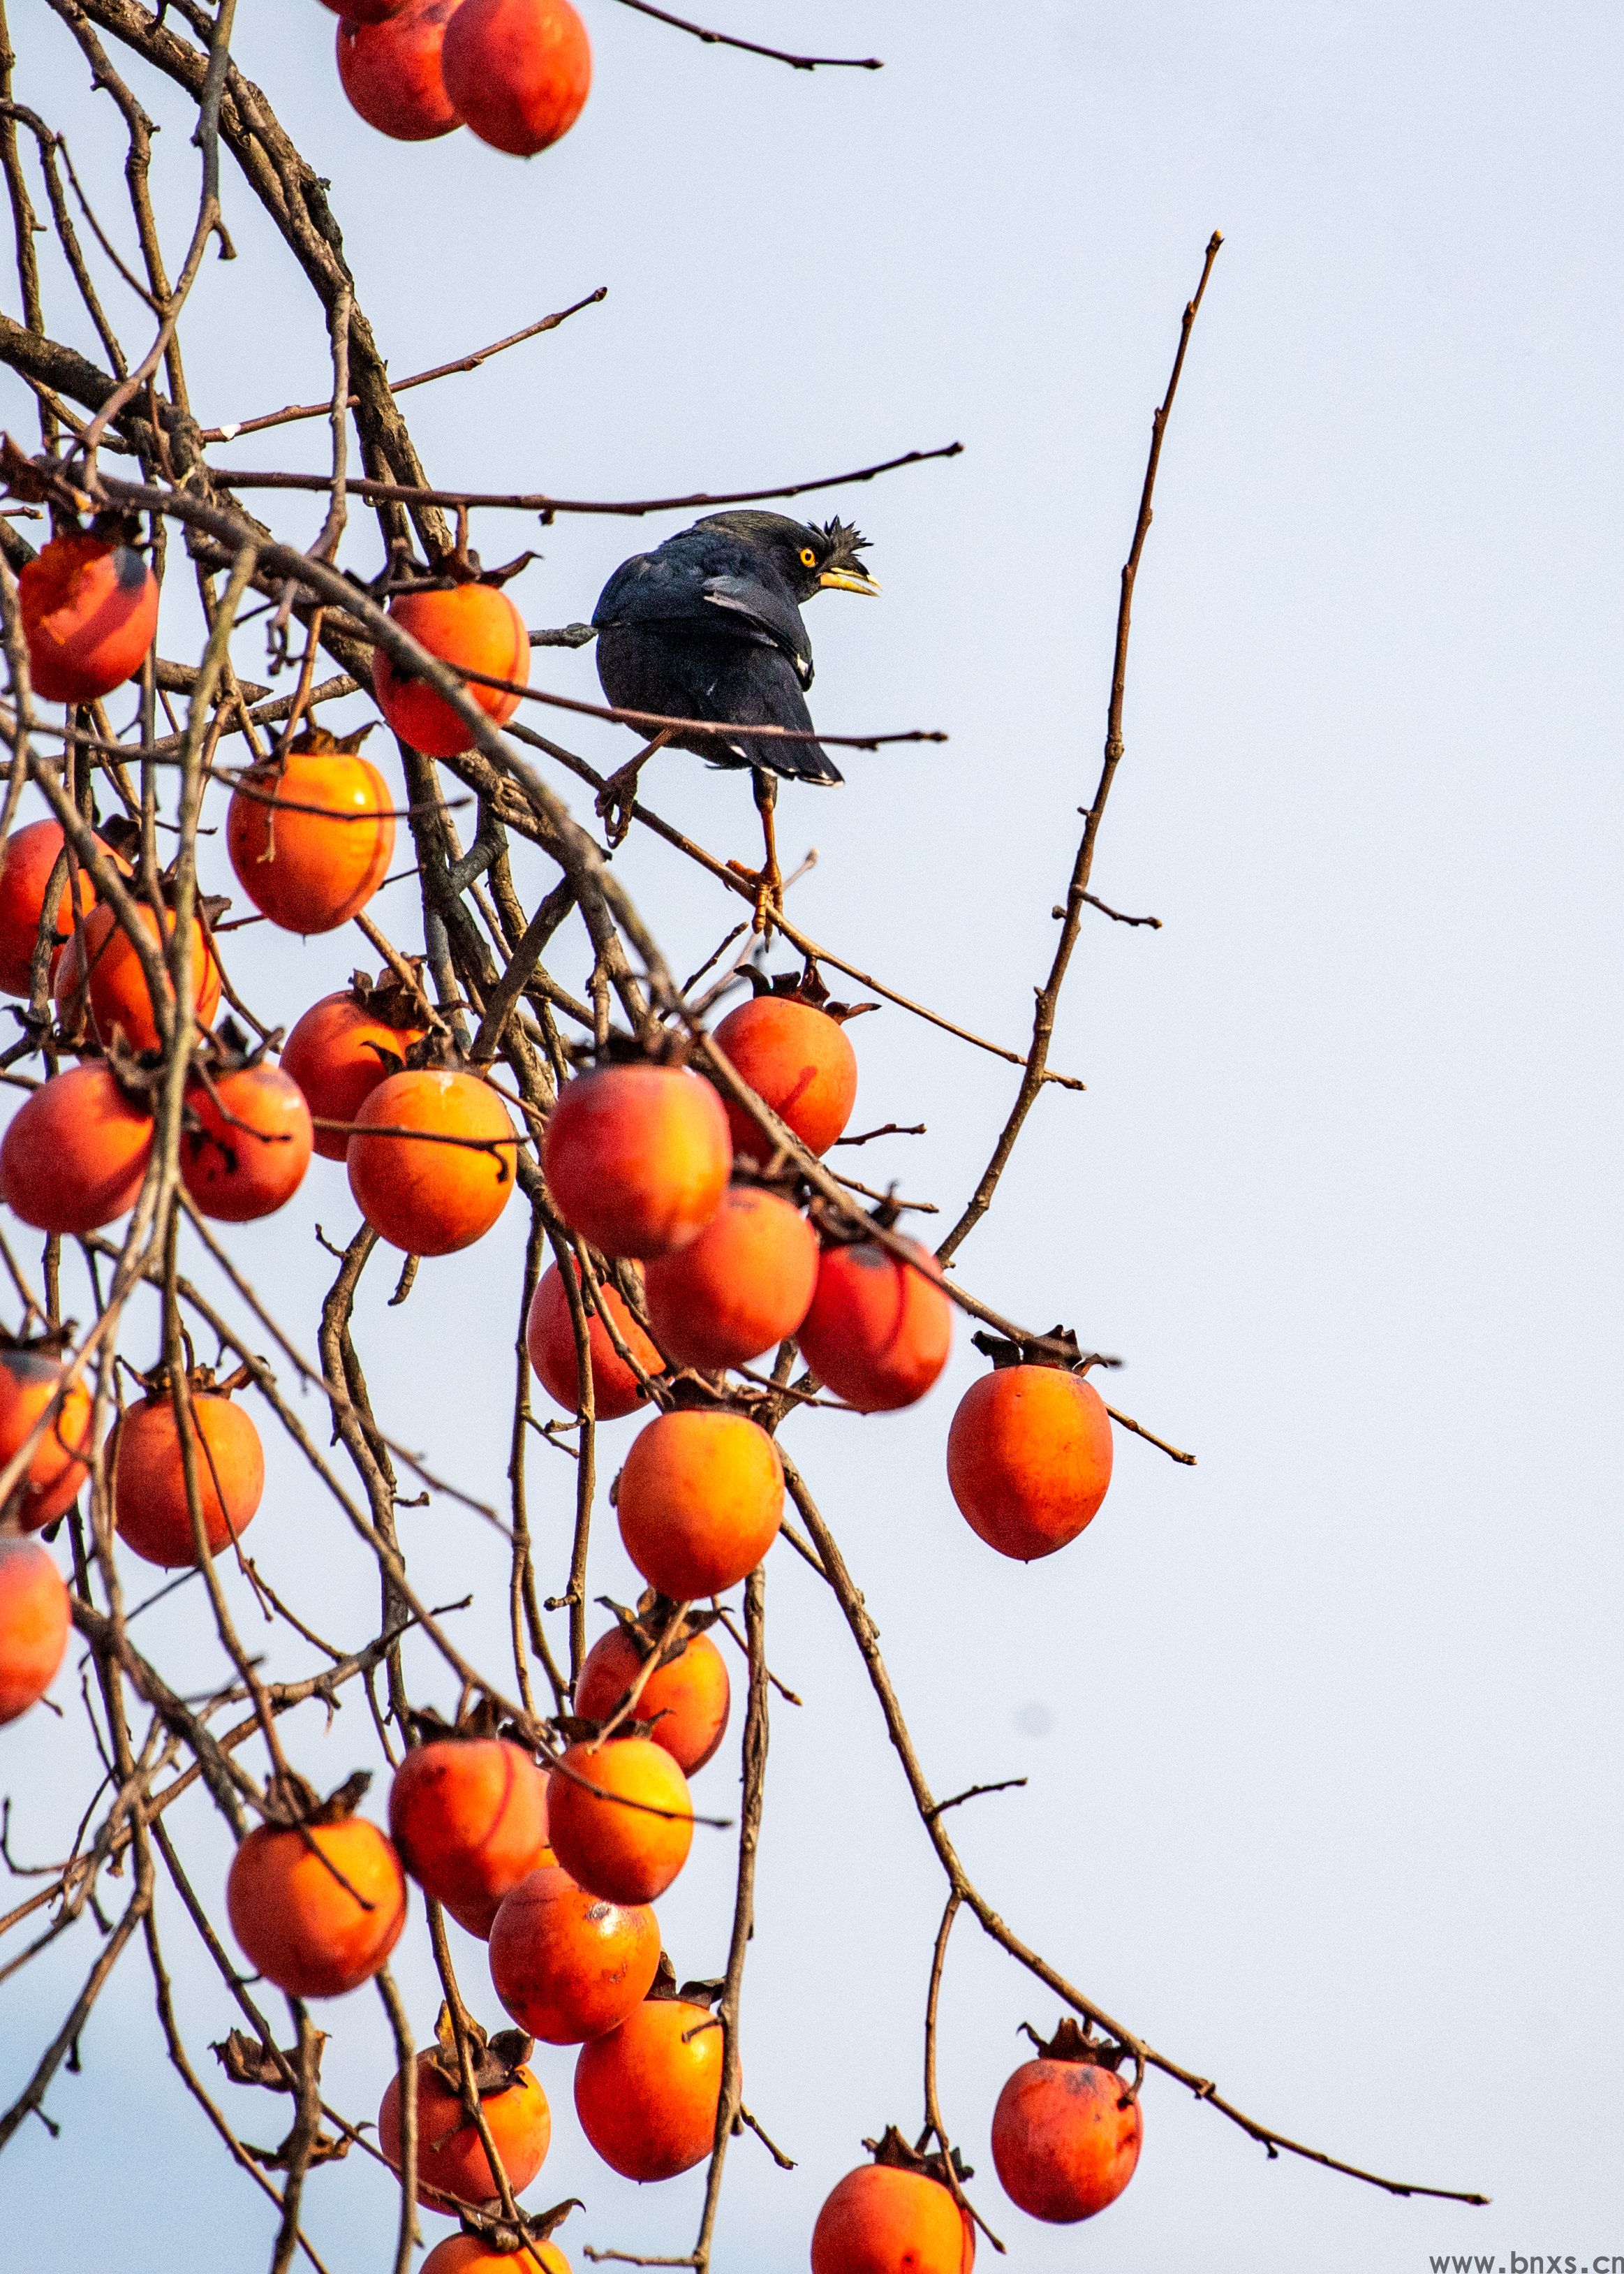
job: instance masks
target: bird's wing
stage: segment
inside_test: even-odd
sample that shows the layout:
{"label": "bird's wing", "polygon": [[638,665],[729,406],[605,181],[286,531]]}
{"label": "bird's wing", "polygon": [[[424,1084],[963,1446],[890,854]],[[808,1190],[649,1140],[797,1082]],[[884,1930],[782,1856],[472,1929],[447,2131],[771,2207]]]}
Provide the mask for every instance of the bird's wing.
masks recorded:
{"label": "bird's wing", "polygon": [[662,623],[706,623],[739,639],[777,648],[789,659],[802,686],[812,683],[810,640],[793,595],[751,561],[745,547],[712,531],[689,531],[651,553],[631,557],[615,571],[602,591],[593,615],[594,627]]}
{"label": "bird's wing", "polygon": [[703,600],[745,628],[749,637],[778,647],[790,659],[801,686],[810,686],[814,675],[810,644],[801,614],[793,599],[777,593],[757,578],[746,576],[714,575],[703,579]]}

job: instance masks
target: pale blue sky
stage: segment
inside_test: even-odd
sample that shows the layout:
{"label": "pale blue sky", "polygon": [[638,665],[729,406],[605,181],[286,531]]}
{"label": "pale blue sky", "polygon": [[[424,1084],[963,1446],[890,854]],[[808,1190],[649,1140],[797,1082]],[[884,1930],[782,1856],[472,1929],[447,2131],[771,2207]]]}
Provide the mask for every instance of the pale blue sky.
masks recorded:
{"label": "pale blue sky", "polygon": [[[981,1030],[1020,1043],[1094,782],[1117,576],[1151,412],[1214,226],[1227,236],[1178,403],[1140,588],[1126,756],[1103,836],[1096,888],[1166,929],[1085,934],[1054,1046],[1085,1096],[1049,1093],[998,1210],[962,1253],[966,1283],[1129,1359],[1114,1397],[1193,1448],[1192,1472],[1123,1441],[1110,1496],[1069,1552],[1028,1570],[993,1557],[950,1502],[941,1451],[955,1396],[981,1361],[962,1343],[944,1384],[905,1417],[790,1425],[882,1630],[930,1773],[940,1789],[1027,1773],[1025,1789],[959,1815],[965,1852],[993,1902],[1076,1981],[1246,2107],[1323,2148],[1406,2179],[1482,2187],[1488,2212],[1398,2202],[1262,2151],[1164,2083],[1148,2092],[1139,2175],[1104,2220],[1076,2232],[1041,2229],[1004,2201],[986,2126],[1024,2020],[1056,2008],[965,1923],[944,2005],[943,2087],[1018,2274],[1422,2274],[1432,2252],[1619,2252],[1619,29],[1616,10],[1561,4],[1049,0],[929,10],[729,0],[730,29],[887,58],[879,75],[791,73],[588,0],[597,87],[579,128],[528,167],[465,138],[424,148],[383,143],[351,117],[314,0],[240,0],[238,54],[332,183],[361,296],[402,374],[482,343],[602,282],[607,302],[478,373],[408,399],[438,480],[630,496],[815,473],[959,437],[963,457],[828,499],[873,538],[883,599],[822,599],[811,616],[819,720],[832,729],[940,725],[944,747],[849,754],[844,790],[785,793],[786,854],[820,849],[793,900],[816,937]],[[748,2100],[799,2164],[778,2173],[748,2140],[734,2148],[718,2274],[797,2274],[817,2205],[861,2135],[918,2121],[919,2025],[940,1882],[833,1608],[783,1554],[771,1566],[771,1659],[807,1705],[776,1709],[756,1956],[746,2005]],[[58,2274],[117,2240],[136,2274],[233,2274],[260,2262],[265,2220],[162,2067],[138,1960],[3,2178],[19,2274]],[[503,1411],[521,1226],[426,1268],[402,1312],[370,1290],[360,1332],[380,1409],[447,1471],[494,1492],[506,1455]],[[245,257],[200,286],[191,375],[200,417],[240,418],[325,389],[325,348],[289,265],[229,172],[227,213]],[[930,1133],[863,1156],[951,1208],[974,1182],[1012,1090],[1011,1071],[888,1010],[856,1028],[863,1123],[925,1120]],[[604,2173],[580,2142],[567,2054],[538,2056],[558,2143],[531,2199],[586,2195],[561,2240],[682,2251],[698,2180],[640,2192]],[[515,591],[532,624],[586,615],[607,569],[677,522],[492,519],[488,558],[545,547]],[[254,1544],[346,1637],[371,1630],[371,1581],[297,1471],[279,1458]],[[310,1339],[326,1261],[309,1225],[353,1223],[342,1172],[316,1163],[305,1195],[243,1250]],[[69,1740],[38,1716],[0,1737],[19,1853],[56,1853],[74,1813]],[[492,1540],[444,1503],[406,1518],[431,1599],[481,1590],[467,1635],[498,1660],[501,1598]],[[76,56],[42,9],[16,9],[23,94],[68,130],[87,179],[107,126]],[[623,870],[684,969],[734,920],[718,895],[658,847],[633,841]],[[382,2270],[392,2208],[356,2157],[314,2176],[312,2229],[336,2270]],[[357,951],[244,935],[252,998],[282,1018],[342,981]],[[726,1857],[704,1847],[662,1911],[680,1973],[719,1968],[726,1931]],[[23,2074],[87,1960],[86,1927],[52,1961],[6,1986],[0,2072]],[[723,852],[748,853],[755,818],[740,782],[662,760],[652,799]],[[387,2074],[382,2018],[362,1995],[324,2017],[328,2080],[347,2109],[370,2114]],[[231,2019],[183,1923],[165,1923],[194,2045]],[[333,1783],[368,1755],[355,1710],[300,1735],[312,1775]],[[189,224],[192,155],[174,123],[159,142],[171,241]],[[238,445],[237,463],[320,464],[320,429]],[[184,1593],[150,1623],[154,1649],[183,1653],[196,1608]],[[561,1535],[563,1462],[536,1461],[538,1525]],[[402,1967],[422,2030],[433,2015],[420,1924]],[[590,658],[538,658],[546,683],[591,695]],[[574,744],[604,764],[629,753],[614,729],[582,724]],[[619,1543],[605,1538],[592,1591],[625,1594]],[[204,1885],[224,1867],[207,1817],[192,1821]],[[282,2107],[233,2112],[250,2138],[279,2137]],[[277,525],[308,542],[314,506],[289,502]],[[725,1759],[698,1788],[726,1807],[735,1772]]]}

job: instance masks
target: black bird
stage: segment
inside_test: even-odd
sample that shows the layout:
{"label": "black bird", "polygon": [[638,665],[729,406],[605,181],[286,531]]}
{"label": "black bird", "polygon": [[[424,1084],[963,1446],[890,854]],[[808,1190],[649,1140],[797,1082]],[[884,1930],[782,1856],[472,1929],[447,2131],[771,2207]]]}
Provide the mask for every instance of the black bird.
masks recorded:
{"label": "black bird", "polygon": [[777,514],[746,510],[710,516],[649,553],[628,559],[610,577],[594,610],[599,681],[612,706],[665,718],[725,722],[741,731],[700,733],[676,727],[659,729],[635,758],[612,775],[597,802],[614,843],[626,832],[640,768],[665,743],[695,751],[718,767],[749,769],[763,826],[764,863],[758,872],[729,863],[757,885],[756,929],[782,901],[772,817],[778,778],[834,785],[843,778],[817,742],[748,733],[762,724],[812,732],[805,695],[815,671],[801,606],[822,588],[873,594],[880,590],[857,557],[867,543],[853,528],[834,519],[820,529]]}

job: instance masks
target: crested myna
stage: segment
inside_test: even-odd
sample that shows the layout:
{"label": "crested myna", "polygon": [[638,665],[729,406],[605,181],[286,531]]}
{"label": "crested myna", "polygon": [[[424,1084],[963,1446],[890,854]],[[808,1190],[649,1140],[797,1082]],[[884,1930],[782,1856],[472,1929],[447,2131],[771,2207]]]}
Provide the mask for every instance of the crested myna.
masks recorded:
{"label": "crested myna", "polygon": [[810,647],[801,605],[823,588],[872,594],[880,589],[857,559],[867,540],[836,519],[820,529],[767,512],[741,510],[712,516],[616,568],[593,613],[599,680],[611,705],[664,718],[727,722],[741,731],[700,733],[673,727],[658,730],[635,758],[611,777],[598,802],[614,842],[625,832],[642,764],[665,742],[695,751],[716,766],[750,769],[764,833],[764,863],[758,872],[730,863],[757,885],[756,929],[782,901],[772,816],[778,777],[829,785],[843,778],[816,741],[749,734],[750,727],[768,725],[811,732],[812,723],[803,694],[815,675]]}

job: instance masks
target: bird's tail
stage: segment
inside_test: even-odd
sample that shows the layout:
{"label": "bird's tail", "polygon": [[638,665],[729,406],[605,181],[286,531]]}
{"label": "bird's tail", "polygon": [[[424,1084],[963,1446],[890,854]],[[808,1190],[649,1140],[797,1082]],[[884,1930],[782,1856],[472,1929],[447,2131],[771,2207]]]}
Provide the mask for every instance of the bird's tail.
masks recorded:
{"label": "bird's tail", "polygon": [[819,786],[839,785],[845,779],[818,742],[798,742],[778,736],[756,736],[743,731],[728,738],[728,757],[710,760],[713,764],[732,766],[742,764],[788,779]]}

